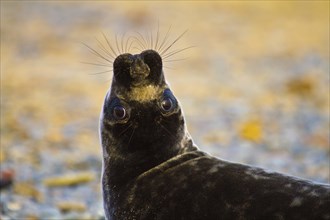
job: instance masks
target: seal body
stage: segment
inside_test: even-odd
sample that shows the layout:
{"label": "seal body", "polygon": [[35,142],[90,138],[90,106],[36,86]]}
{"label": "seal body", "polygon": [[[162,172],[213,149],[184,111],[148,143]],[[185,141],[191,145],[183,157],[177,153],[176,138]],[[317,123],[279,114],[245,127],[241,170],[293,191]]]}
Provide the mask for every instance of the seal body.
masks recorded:
{"label": "seal body", "polygon": [[180,155],[146,172],[124,187],[118,197],[117,201],[111,204],[116,207],[112,215],[116,219],[261,219],[329,219],[329,187],[308,182],[276,173],[268,173],[261,169],[225,161],[212,157],[200,151],[196,151]]}
{"label": "seal body", "polygon": [[103,151],[103,163],[102,184],[105,214],[107,219],[158,219],[162,220],[173,219],[330,219],[330,186],[316,183],[246,165],[225,161],[211,156],[199,150],[194,144],[186,128],[182,111],[178,102],[165,80],[162,68],[162,59],[156,51],[148,50],[136,55],[124,54],[118,56],[114,62],[114,76],[111,87],[106,96],[100,118],[100,134]]}

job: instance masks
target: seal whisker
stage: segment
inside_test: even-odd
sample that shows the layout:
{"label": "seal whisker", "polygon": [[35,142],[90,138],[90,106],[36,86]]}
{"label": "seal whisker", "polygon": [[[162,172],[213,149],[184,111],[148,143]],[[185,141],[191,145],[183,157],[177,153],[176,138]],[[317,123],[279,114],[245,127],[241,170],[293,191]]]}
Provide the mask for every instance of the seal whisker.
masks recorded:
{"label": "seal whisker", "polygon": [[128,48],[127,52],[129,52],[131,48],[132,44],[133,46],[134,41],[132,40]]}
{"label": "seal whisker", "polygon": [[140,47],[135,47],[137,46],[133,47],[133,49],[139,50],[143,51],[144,49]]}
{"label": "seal whisker", "polygon": [[170,26],[161,44],[159,48],[157,49],[156,47],[156,50],[160,53],[161,50],[163,46],[166,46],[164,45],[168,38],[170,30],[171,30],[171,26]]}
{"label": "seal whisker", "polygon": [[102,34],[107,43],[107,44],[113,53],[116,58],[118,56],[114,49],[111,45],[105,34],[102,32]]}
{"label": "seal whisker", "polygon": [[135,126],[132,132],[127,145],[129,146],[129,145],[131,141],[133,136],[136,129]]}
{"label": "seal whisker", "polygon": [[171,123],[171,121],[165,118],[161,118],[161,121],[158,121],[158,123],[164,122],[167,123]]}
{"label": "seal whisker", "polygon": [[102,50],[107,54],[111,57],[109,58],[115,59],[115,58],[104,46],[100,41],[99,39],[95,37],[95,38],[98,43],[98,45],[100,48]]}
{"label": "seal whisker", "polygon": [[122,54],[119,48],[118,37],[118,36],[116,33],[115,36],[116,47],[119,54]]}
{"label": "seal whisker", "polygon": [[99,52],[92,48],[88,45],[84,43],[81,43],[84,45],[89,49],[91,53],[100,58],[111,63],[112,63],[112,61],[108,59],[101,54]]}
{"label": "seal whisker", "polygon": [[190,47],[186,47],[182,49],[175,50],[164,55],[163,58],[164,60],[176,54],[195,47],[197,46],[188,46]]}
{"label": "seal whisker", "polygon": [[88,75],[95,75],[102,74],[110,72],[112,72],[112,68],[111,70],[104,71],[95,73],[91,73]]}
{"label": "seal whisker", "polygon": [[[147,48],[147,43],[145,39],[141,33],[137,31],[134,32],[136,33],[140,36],[144,43],[142,44],[143,46],[142,45],[143,50]],[[141,41],[140,41],[141,43],[143,42]]]}
{"label": "seal whisker", "polygon": [[144,46],[140,39],[136,38],[138,37],[132,36],[133,40],[134,38],[135,40],[142,49],[143,50],[144,50]]}
{"label": "seal whisker", "polygon": [[129,41],[134,37],[130,36],[129,36],[126,41],[125,47],[125,51],[126,53],[129,52],[130,49],[132,44],[134,41],[130,41],[132,42],[130,44],[128,48],[128,45]]}
{"label": "seal whisker", "polygon": [[153,46],[153,36],[151,28],[150,31],[150,35],[151,43],[150,48],[153,49],[154,49]]}
{"label": "seal whisker", "polygon": [[146,49],[149,49],[150,47],[150,37],[148,31],[149,30],[145,30],[145,37],[147,42],[147,46]]}
{"label": "seal whisker", "polygon": [[128,42],[131,37],[131,36],[127,38],[125,44],[125,50],[124,50],[126,54],[127,50]]}
{"label": "seal whisker", "polygon": [[123,54],[125,52],[124,47],[124,43],[126,32],[124,32],[121,39],[121,50]]}
{"label": "seal whisker", "polygon": [[118,136],[120,137],[122,135],[126,132],[127,132],[129,128],[131,128],[133,124],[131,122]]}
{"label": "seal whisker", "polygon": [[85,62],[81,62],[81,63],[90,65],[101,66],[108,67],[112,67],[112,65],[110,65],[102,63],[95,63]]}
{"label": "seal whisker", "polygon": [[168,134],[174,138],[176,138],[165,126],[158,122],[158,123],[162,129],[168,133]]}
{"label": "seal whisker", "polygon": [[121,47],[120,48],[122,53],[124,50],[124,44],[125,32],[121,37],[120,41],[120,45]]}
{"label": "seal whisker", "polygon": [[189,58],[181,58],[179,59],[165,60],[162,61],[164,62],[174,62],[186,60]]}
{"label": "seal whisker", "polygon": [[155,48],[153,49],[157,50],[158,43],[159,39],[159,19],[157,23],[157,28],[156,37]]}
{"label": "seal whisker", "polygon": [[168,51],[176,42],[182,38],[184,34],[188,31],[188,29],[186,30],[173,41],[167,48],[160,52],[161,56],[162,55]]}
{"label": "seal whisker", "polygon": [[174,70],[176,69],[174,68],[172,68],[164,65],[163,67],[167,69]]}

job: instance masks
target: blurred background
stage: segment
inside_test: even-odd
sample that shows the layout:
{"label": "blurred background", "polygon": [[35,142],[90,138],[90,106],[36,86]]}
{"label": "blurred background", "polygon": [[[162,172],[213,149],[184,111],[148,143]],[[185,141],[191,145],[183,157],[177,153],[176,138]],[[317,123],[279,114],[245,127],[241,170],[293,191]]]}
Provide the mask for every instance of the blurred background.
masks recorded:
{"label": "blurred background", "polygon": [[[112,45],[116,45],[115,36],[121,41],[123,33],[139,36],[133,31],[138,31],[145,37],[152,32],[155,38],[159,24],[159,39],[164,39],[169,28],[168,45],[187,29],[189,30],[169,51],[194,46],[172,56],[164,64],[165,75],[184,110],[189,130],[195,142],[201,149],[226,160],[250,164],[328,184],[329,182],[329,1],[265,1],[174,2],[40,1],[1,1],[1,148],[0,152],[1,182],[0,219],[102,219],[103,213],[100,187],[101,161],[101,150],[98,137],[98,119],[104,96],[108,89],[112,78],[111,67],[85,64],[86,62],[100,64],[101,60],[90,51],[83,43],[102,52],[97,40],[106,45],[101,32],[107,35]],[[132,48],[134,54],[140,51]]]}

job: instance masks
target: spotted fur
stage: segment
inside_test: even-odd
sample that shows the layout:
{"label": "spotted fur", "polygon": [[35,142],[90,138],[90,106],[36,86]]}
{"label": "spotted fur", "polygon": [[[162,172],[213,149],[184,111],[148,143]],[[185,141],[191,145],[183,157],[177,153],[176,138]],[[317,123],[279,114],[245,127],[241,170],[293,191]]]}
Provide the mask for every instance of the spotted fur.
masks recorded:
{"label": "spotted fur", "polygon": [[[114,63],[114,77],[111,87],[106,96],[100,118],[100,134],[103,151],[103,164],[102,183],[105,213],[108,220],[151,219],[165,220],[170,219],[296,219],[330,219],[330,185],[324,185],[274,172],[269,172],[262,169],[241,164],[230,162],[213,157],[199,150],[194,144],[187,130],[180,105],[166,83],[162,68],[162,60],[159,54],[152,50],[147,50],[138,55],[125,54],[118,56]],[[116,118],[115,107],[119,108],[120,113],[125,113],[125,117]]]}

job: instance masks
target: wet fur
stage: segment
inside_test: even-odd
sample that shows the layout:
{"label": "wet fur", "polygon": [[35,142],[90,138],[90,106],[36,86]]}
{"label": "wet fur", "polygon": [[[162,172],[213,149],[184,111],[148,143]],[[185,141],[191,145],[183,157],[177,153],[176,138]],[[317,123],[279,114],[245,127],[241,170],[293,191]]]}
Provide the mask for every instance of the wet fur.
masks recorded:
{"label": "wet fur", "polygon": [[[246,165],[230,162],[213,157],[199,150],[194,144],[186,128],[182,110],[178,101],[176,108],[169,113],[161,111],[160,105],[165,95],[164,91],[169,88],[164,76],[161,56],[153,50],[145,50],[139,54],[124,54],[117,56],[114,62],[114,76],[111,87],[105,98],[100,119],[100,135],[103,152],[102,184],[105,214],[107,219],[159,219],[163,220],[172,219],[330,219],[330,186],[316,183]],[[138,64],[137,59],[141,59],[150,69],[150,74],[141,78],[132,77],[132,68],[140,68],[142,64]],[[119,121],[113,118],[113,102],[118,102],[126,109],[128,117]],[[162,48],[163,53],[168,51],[173,43],[167,46],[159,42],[157,49]],[[148,41],[140,38],[139,43],[141,48]],[[120,47],[116,39],[117,48],[120,52]]]}

